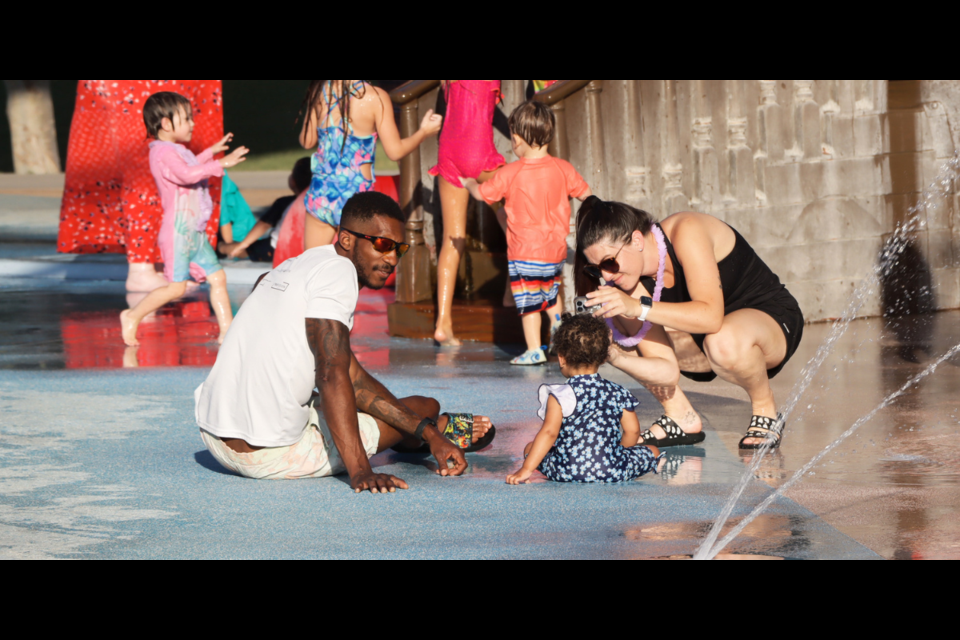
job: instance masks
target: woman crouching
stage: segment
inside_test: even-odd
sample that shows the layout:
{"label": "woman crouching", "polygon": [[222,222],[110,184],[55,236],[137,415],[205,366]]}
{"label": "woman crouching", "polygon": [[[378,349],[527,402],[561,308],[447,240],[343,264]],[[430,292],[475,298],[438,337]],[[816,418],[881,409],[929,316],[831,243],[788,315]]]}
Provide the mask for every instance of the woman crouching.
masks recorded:
{"label": "woman crouching", "polygon": [[[741,450],[780,445],[783,427],[769,382],[795,353],[803,334],[803,316],[796,300],[737,231],[714,216],[692,212],[675,213],[657,224],[647,212],[623,204],[588,197],[578,214],[576,266],[577,294],[586,296],[596,315],[606,319],[617,345],[611,348],[609,363],[640,381],[663,405],[664,415],[642,434],[643,442],[660,448],[697,443],[704,439],[700,417],[677,385],[680,373],[697,381],[708,381],[718,376],[743,388],[750,398],[753,413],[745,436],[739,442]],[[694,346],[707,357],[702,371],[681,371],[679,362],[695,360]],[[664,327],[691,334],[693,344],[673,344]]]}

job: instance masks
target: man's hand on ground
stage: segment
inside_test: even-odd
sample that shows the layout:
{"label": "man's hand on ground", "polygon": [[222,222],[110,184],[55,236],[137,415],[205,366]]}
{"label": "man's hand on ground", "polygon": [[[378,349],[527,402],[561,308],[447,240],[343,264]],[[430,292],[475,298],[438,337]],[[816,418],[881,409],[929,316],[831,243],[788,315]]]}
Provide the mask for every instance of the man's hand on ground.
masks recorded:
{"label": "man's hand on ground", "polygon": [[[435,429],[431,429],[424,432],[432,454],[437,461],[438,465],[437,473],[442,476],[458,476],[462,474],[468,466],[462,450],[444,437]],[[448,461],[453,462],[455,467],[449,468]]]}
{"label": "man's hand on ground", "polygon": [[372,493],[394,493],[397,488],[404,489],[408,489],[408,484],[401,479],[391,475],[385,474],[378,474],[371,472],[361,473],[356,477],[351,479],[351,486],[357,494],[368,489]]}

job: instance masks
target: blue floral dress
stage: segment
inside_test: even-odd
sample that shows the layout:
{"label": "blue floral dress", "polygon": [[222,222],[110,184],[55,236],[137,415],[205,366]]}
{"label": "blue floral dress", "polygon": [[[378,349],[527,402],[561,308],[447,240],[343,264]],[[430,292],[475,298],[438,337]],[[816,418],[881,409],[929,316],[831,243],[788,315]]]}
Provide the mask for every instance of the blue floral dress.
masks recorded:
{"label": "blue floral dress", "polygon": [[[330,124],[326,121],[326,126],[318,127],[318,150],[311,158],[311,168],[313,175],[310,186],[305,196],[306,211],[321,221],[333,226],[339,225],[343,206],[349,198],[358,193],[374,189],[375,179],[367,179],[360,170],[363,164],[373,164],[378,135],[358,136],[349,131],[349,123]],[[331,93],[327,96],[328,86],[324,88],[327,104],[334,104],[340,97]],[[357,83],[354,88],[362,87],[362,83]]]}
{"label": "blue floral dress", "polygon": [[558,482],[592,483],[609,483],[629,481],[656,469],[658,460],[649,448],[642,445],[626,448],[622,446],[621,418],[624,411],[634,411],[638,401],[632,394],[619,385],[604,379],[598,374],[571,377],[564,385],[542,385],[539,391],[541,407],[538,413],[542,420],[545,416],[548,398],[552,395],[557,399],[562,409],[563,419],[557,441],[537,469],[549,479]]}

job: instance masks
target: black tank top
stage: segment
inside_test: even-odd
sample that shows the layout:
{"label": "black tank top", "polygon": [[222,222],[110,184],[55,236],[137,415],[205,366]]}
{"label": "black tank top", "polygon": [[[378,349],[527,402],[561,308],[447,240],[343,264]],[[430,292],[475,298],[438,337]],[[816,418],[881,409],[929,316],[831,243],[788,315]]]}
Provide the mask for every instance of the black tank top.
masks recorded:
{"label": "black tank top", "polygon": [[[760,258],[743,237],[730,226],[735,235],[735,245],[729,254],[718,262],[718,266],[724,299],[724,315],[745,308],[757,308],[769,301],[785,289],[778,277]],[[664,232],[668,255],[673,263],[675,282],[672,288],[663,288],[660,299],[665,302],[687,302],[692,300],[688,290],[684,270],[676,255],[672,244]],[[654,287],[652,278],[644,278],[648,291],[652,292]],[[703,343],[701,337],[697,343]]]}

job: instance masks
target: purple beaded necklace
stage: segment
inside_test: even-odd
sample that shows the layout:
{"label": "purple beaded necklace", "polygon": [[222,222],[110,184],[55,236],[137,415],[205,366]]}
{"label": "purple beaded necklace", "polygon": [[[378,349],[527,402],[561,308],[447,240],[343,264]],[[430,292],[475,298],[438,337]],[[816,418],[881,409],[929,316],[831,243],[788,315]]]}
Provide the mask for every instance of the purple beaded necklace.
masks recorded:
{"label": "purple beaded necklace", "polygon": [[[653,300],[659,302],[664,284],[663,278],[666,260],[667,249],[663,234],[658,225],[654,224],[651,228],[657,244],[659,260],[656,278],[655,289],[653,293]],[[642,341],[652,326],[651,321],[645,321],[640,330],[635,336],[625,336],[621,334],[614,324],[612,317],[605,320],[612,331],[614,340],[622,347],[635,347]]]}

